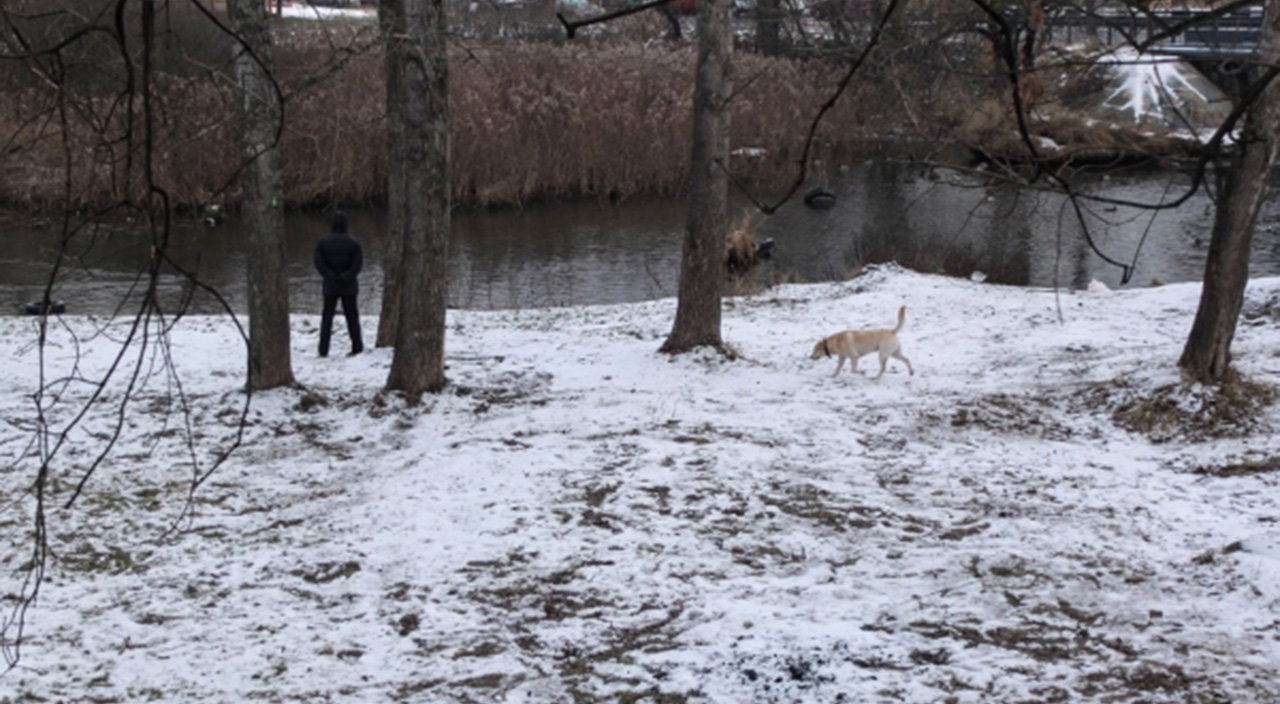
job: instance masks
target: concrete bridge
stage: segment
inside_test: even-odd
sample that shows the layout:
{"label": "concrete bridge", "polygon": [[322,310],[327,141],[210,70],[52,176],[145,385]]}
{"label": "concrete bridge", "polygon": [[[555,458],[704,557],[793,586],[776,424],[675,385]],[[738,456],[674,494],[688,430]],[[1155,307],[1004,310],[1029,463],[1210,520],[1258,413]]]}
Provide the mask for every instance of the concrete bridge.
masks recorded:
{"label": "concrete bridge", "polygon": [[1048,28],[1054,40],[1082,41],[1091,33],[1105,46],[1149,43],[1148,53],[1173,56],[1187,60],[1235,99],[1245,84],[1260,74],[1254,59],[1262,32],[1262,5],[1253,6],[1215,16],[1206,10],[1159,10],[1146,15],[1133,12],[1103,11],[1091,18],[1080,12],[1065,12],[1048,17]]}

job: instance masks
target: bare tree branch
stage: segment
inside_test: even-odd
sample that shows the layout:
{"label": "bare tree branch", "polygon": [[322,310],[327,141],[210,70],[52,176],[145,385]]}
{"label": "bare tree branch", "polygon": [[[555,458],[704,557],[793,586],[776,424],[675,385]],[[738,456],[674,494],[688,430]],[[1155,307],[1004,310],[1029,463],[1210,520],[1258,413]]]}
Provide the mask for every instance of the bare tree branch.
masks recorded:
{"label": "bare tree branch", "polygon": [[628,7],[615,11],[581,20],[569,21],[562,12],[555,14],[565,28],[567,38],[571,40],[575,38],[576,32],[579,28],[605,22],[665,5],[673,0],[652,0],[642,4]]}
{"label": "bare tree branch", "polygon": [[832,95],[819,109],[810,124],[801,155],[797,161],[798,173],[791,186],[777,202],[767,205],[761,204],[752,199],[758,209],[766,215],[772,214],[780,207],[790,200],[803,185],[807,178],[809,157],[818,128],[826,114],[835,106],[882,37],[885,28],[901,4],[901,0],[890,0],[889,6],[876,24],[869,41],[842,77]]}

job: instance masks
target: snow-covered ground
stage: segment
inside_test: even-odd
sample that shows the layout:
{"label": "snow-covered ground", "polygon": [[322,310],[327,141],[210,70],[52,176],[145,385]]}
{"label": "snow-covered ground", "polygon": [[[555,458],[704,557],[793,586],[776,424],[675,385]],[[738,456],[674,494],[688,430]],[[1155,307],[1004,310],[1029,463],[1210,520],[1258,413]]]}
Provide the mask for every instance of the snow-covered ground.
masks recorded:
{"label": "snow-covered ground", "polygon": [[[724,334],[732,353],[659,354],[675,301],[600,307],[449,313],[448,390],[415,408],[380,390],[389,369],[389,349],[347,359],[341,331],[330,359],[315,357],[316,318],[294,318],[294,371],[305,388],[255,395],[242,445],[186,503],[189,483],[234,436],[243,400],[243,347],[226,319],[191,317],[176,323],[168,350],[177,378],[148,353],[119,442],[70,510],[61,507],[110,435],[122,385],[115,384],[53,461],[48,532],[53,553],[16,668],[0,678],[0,701],[794,702],[1266,702],[1280,698],[1280,410],[1252,405],[1280,375],[1280,278],[1252,281],[1235,345],[1235,364],[1249,381],[1236,396],[1180,387],[1174,364],[1198,302],[1198,285],[1066,292],[1001,287],[883,267],[839,284],[785,286],[725,302]],[[10,609],[22,585],[33,517],[32,402],[39,371],[32,318],[0,319],[4,429],[0,449],[0,593]],[[48,414],[59,429],[116,352],[123,326],[70,317],[54,326],[44,356],[46,377],[61,397]],[[835,361],[808,359],[814,341],[841,328],[891,326],[899,304],[908,306],[902,344],[917,373],[893,362],[884,377],[831,375]],[[189,429],[170,395],[179,380],[191,413]]]}

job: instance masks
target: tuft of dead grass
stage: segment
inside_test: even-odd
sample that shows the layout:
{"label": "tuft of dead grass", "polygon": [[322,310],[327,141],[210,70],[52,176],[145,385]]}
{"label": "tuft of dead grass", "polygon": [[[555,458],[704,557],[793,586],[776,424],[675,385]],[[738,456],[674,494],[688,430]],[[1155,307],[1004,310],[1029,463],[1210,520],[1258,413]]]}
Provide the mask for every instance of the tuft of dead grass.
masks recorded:
{"label": "tuft of dead grass", "polygon": [[1015,397],[1004,394],[991,394],[972,401],[959,404],[948,421],[952,427],[967,430],[978,428],[993,432],[1026,434],[1058,440],[1069,438],[1073,433],[1072,429],[1053,420],[1051,415],[1043,412],[1050,404],[1050,399],[1033,397]]}
{"label": "tuft of dead grass", "polygon": [[1180,383],[1163,385],[1153,389],[1144,389],[1123,380],[1104,382],[1082,393],[1081,399],[1090,407],[1110,409],[1112,421],[1121,428],[1148,436],[1154,442],[1163,442],[1179,437],[1191,440],[1244,437],[1262,429],[1261,412],[1275,403],[1277,394],[1275,386],[1236,375],[1218,385]]}
{"label": "tuft of dead grass", "polygon": [[756,262],[756,255],[754,238],[750,221],[744,218],[742,222],[727,234],[725,239],[724,264],[730,273],[740,273],[749,270]]}
{"label": "tuft of dead grass", "polygon": [[1235,477],[1266,474],[1280,471],[1280,456],[1269,456],[1259,459],[1249,459],[1237,462],[1220,465],[1202,465],[1195,468],[1192,473],[1220,477]]}

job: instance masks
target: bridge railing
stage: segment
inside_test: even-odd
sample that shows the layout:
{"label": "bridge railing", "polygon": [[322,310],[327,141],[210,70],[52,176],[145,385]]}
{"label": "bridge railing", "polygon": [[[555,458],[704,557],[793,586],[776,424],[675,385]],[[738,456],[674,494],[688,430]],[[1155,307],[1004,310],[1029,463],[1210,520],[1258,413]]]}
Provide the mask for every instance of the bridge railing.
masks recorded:
{"label": "bridge railing", "polygon": [[1074,9],[1065,9],[1048,17],[1047,26],[1054,40],[1065,39],[1068,43],[1085,40],[1091,31],[1104,46],[1117,46],[1130,42],[1144,42],[1172,28],[1181,27],[1179,31],[1154,43],[1151,50],[1166,53],[1212,56],[1239,56],[1253,53],[1261,36],[1262,8],[1257,6],[1217,15],[1206,11],[1188,10],[1165,10],[1153,12],[1151,16],[1121,11],[1100,11],[1092,16]]}

